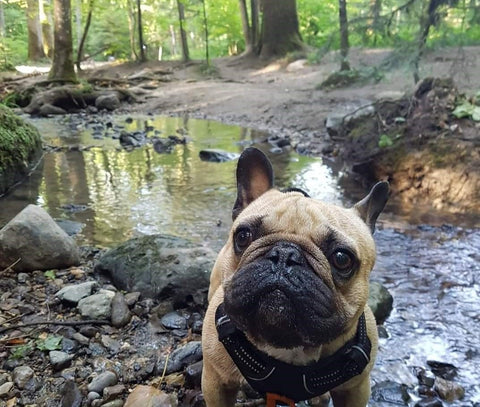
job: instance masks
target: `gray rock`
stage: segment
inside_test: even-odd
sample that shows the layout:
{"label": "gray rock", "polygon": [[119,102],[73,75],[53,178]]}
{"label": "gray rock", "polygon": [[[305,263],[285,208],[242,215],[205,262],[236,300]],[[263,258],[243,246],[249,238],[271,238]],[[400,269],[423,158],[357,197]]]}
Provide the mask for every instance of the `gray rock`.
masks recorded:
{"label": "gray rock", "polygon": [[407,386],[405,385],[390,381],[384,381],[377,384],[373,386],[371,398],[377,402],[381,402],[390,403],[396,405],[407,406],[410,399],[410,397],[407,390]]}
{"label": "gray rock", "polygon": [[370,283],[370,290],[369,295],[368,304],[372,311],[375,317],[377,324],[381,324],[387,319],[391,312],[393,308],[393,297],[389,292],[383,285],[378,282],[374,281]]}
{"label": "gray rock", "polygon": [[13,381],[16,387],[20,389],[28,388],[30,383],[34,378],[34,373],[33,369],[28,366],[17,366],[13,371]]}
{"label": "gray rock", "polygon": [[123,407],[124,403],[123,400],[119,399],[115,400],[113,400],[106,403],[102,403],[101,406],[104,407]]}
{"label": "gray rock", "polygon": [[89,392],[94,392],[102,395],[104,388],[116,385],[118,381],[118,379],[115,373],[110,371],[105,371],[96,377],[89,383],[87,387]]}
{"label": "gray rock", "polygon": [[439,399],[433,398],[425,398],[427,399],[422,399],[417,402],[414,406],[415,407],[441,407],[444,405],[443,404]]}
{"label": "gray rock", "polygon": [[93,281],[90,281],[78,284],[68,285],[64,287],[54,295],[62,300],[75,304],[76,304],[83,298],[90,296],[93,290],[93,289],[97,287],[97,283]]}
{"label": "gray rock", "polygon": [[332,138],[338,137],[344,124],[344,116],[342,115],[331,115],[333,116],[328,116],[325,122],[325,127],[329,136]]}
{"label": "gray rock", "polygon": [[202,161],[215,162],[225,162],[234,160],[238,158],[239,154],[224,151],[215,149],[204,149],[199,152],[199,156]]}
{"label": "gray rock", "polygon": [[78,332],[77,332],[72,335],[72,339],[73,339],[82,345],[88,345],[89,343],[89,338],[88,338],[80,333]]}
{"label": "gray rock", "polygon": [[77,306],[82,316],[89,319],[109,319],[111,316],[111,306],[112,300],[115,294],[111,291],[104,290],[100,290],[100,292],[98,293],[84,298],[79,301]]}
{"label": "gray rock", "polygon": [[42,208],[34,205],[29,205],[3,227],[0,233],[0,269],[6,268],[21,259],[13,268],[18,272],[66,268],[74,265],[78,265],[80,261],[79,250],[72,238],[68,236]]}
{"label": "gray rock", "polygon": [[[165,373],[167,375],[172,373],[182,371],[185,367],[201,360],[202,356],[201,341],[191,341],[185,345],[176,349],[176,350],[172,352],[168,360],[167,369],[166,367]],[[163,372],[165,365],[165,360],[161,360],[157,366],[157,372]]]}
{"label": "gray rock", "polygon": [[96,100],[95,101],[95,107],[100,110],[105,109],[111,111],[112,111],[120,107],[120,101],[117,95],[113,93],[109,94],[103,95],[98,96]]}
{"label": "gray rock", "polygon": [[0,385],[3,385],[4,383],[12,381],[12,380],[11,376],[7,373],[0,372]]}
{"label": "gray rock", "polygon": [[126,389],[125,385],[121,384],[117,384],[117,385],[104,388],[103,393],[103,395],[104,399],[108,401],[116,398],[120,396],[124,393]]}
{"label": "gray rock", "polygon": [[459,384],[455,382],[443,379],[440,377],[436,377],[434,389],[439,394],[440,398],[450,403],[454,402],[454,401],[463,399],[465,395],[465,389]]}
{"label": "gray rock", "polygon": [[47,103],[45,103],[40,107],[39,111],[39,115],[42,116],[47,117],[51,115],[63,115],[67,114],[67,111],[60,107]]}
{"label": "gray rock", "polygon": [[141,293],[139,292],[133,292],[131,293],[126,293],[125,296],[125,300],[128,306],[133,306],[140,298]]}
{"label": "gray rock", "polygon": [[203,367],[203,361],[199,361],[189,366],[185,369],[185,387],[188,388],[195,389],[195,388],[199,389],[201,385],[201,378]]}
{"label": "gray rock", "polygon": [[216,254],[210,249],[196,245],[182,238],[165,235],[152,235],[132,239],[109,251],[102,256],[95,265],[95,271],[108,275],[118,289],[132,292],[139,291],[143,297],[154,298],[164,301],[169,300],[176,309],[193,303],[203,305],[205,304],[209,283],[209,274],[215,260]]}
{"label": "gray rock", "polygon": [[123,294],[118,291],[112,299],[111,308],[111,321],[113,326],[117,328],[121,328],[129,323],[131,318],[131,313],[127,304],[125,298]]}
{"label": "gray rock", "polygon": [[87,396],[87,400],[89,405],[92,404],[93,401],[99,399],[101,399],[101,395],[99,393],[92,391],[90,391]]}
{"label": "gray rock", "polygon": [[49,358],[54,370],[57,371],[61,370],[64,368],[69,366],[73,358],[73,356],[65,352],[53,350],[49,352]]}
{"label": "gray rock", "polygon": [[12,395],[14,387],[14,383],[12,382],[6,382],[1,385],[0,386],[0,399],[3,398],[8,398]]}
{"label": "gray rock", "polygon": [[64,219],[55,219],[55,222],[70,236],[74,236],[82,231],[86,224],[82,223]]}
{"label": "gray rock", "polygon": [[61,407],[80,407],[82,403],[83,397],[76,383],[72,380],[67,380],[62,390],[62,395],[63,395],[61,403]]}
{"label": "gray rock", "polygon": [[161,318],[161,322],[164,327],[170,329],[186,329],[187,327],[187,321],[185,317],[174,311],[175,312],[172,312],[168,313]]}
{"label": "gray rock", "polygon": [[172,399],[174,395],[167,394],[163,392],[152,386],[139,385],[132,391],[125,402],[124,407],[136,407],[140,406],[159,407],[173,407],[177,405],[176,400]]}

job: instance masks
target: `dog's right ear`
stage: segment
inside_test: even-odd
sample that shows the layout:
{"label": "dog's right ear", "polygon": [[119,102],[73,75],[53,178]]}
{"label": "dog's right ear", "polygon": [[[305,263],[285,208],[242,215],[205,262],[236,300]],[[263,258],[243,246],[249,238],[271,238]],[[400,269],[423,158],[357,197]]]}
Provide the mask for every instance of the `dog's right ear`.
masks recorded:
{"label": "dog's right ear", "polygon": [[273,187],[273,183],[274,179],[272,166],[265,154],[256,148],[250,147],[243,151],[238,161],[236,173],[237,183],[237,198],[232,213],[233,220],[235,220],[242,210],[248,206],[254,200]]}

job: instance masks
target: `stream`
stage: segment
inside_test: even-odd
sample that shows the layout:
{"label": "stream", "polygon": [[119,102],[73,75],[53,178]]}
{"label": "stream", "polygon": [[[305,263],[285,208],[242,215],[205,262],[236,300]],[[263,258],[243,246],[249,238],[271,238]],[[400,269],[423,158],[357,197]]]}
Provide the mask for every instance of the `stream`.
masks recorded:
{"label": "stream", "polygon": [[[361,189],[345,191],[338,182],[342,172],[319,159],[298,155],[289,148],[278,148],[267,134],[210,121],[179,118],[139,116],[114,116],[98,119],[85,116],[68,116],[61,119],[39,119],[31,120],[39,129],[47,146],[43,161],[26,181],[0,199],[0,228],[29,203],[40,205],[64,227],[76,233],[77,244],[108,248],[135,236],[161,233],[178,235],[219,250],[225,240],[231,221],[231,209],[235,196],[235,160],[220,163],[203,161],[198,156],[203,149],[217,149],[238,154],[247,146],[254,145],[262,149],[271,159],[276,176],[276,185],[280,187],[296,186],[309,192],[311,196],[333,203],[351,205],[350,195],[358,195]],[[480,229],[475,224],[458,226],[440,223],[433,225],[411,223],[404,218],[386,214],[381,216],[375,236],[378,258],[371,278],[387,286],[394,298],[394,310],[384,325],[388,336],[380,340],[379,354],[372,376],[373,384],[389,380],[414,386],[412,372],[414,367],[427,367],[427,361],[445,362],[456,366],[459,372],[453,380],[463,386],[466,392],[464,399],[445,405],[460,406],[480,406]],[[186,138],[186,143],[175,145],[171,153],[157,153],[153,143],[127,150],[119,144],[118,136],[121,131],[142,133],[149,139],[173,136]],[[415,405],[416,395],[411,393],[410,407]],[[388,403],[378,403],[374,406],[392,406]]]}

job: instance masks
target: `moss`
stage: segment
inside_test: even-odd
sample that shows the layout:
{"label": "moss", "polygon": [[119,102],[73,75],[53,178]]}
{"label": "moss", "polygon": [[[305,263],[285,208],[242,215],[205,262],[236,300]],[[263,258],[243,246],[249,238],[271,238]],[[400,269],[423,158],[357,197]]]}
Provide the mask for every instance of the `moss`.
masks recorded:
{"label": "moss", "polygon": [[0,105],[0,194],[2,194],[12,185],[20,180],[36,162],[40,156],[42,147],[40,135],[37,129],[23,120],[15,114],[6,106]]}

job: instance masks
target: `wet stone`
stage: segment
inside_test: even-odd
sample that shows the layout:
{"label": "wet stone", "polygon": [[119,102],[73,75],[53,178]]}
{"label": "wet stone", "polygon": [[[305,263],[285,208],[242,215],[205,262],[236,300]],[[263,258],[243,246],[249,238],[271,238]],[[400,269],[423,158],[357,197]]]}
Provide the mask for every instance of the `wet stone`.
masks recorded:
{"label": "wet stone", "polygon": [[97,282],[92,281],[82,283],[73,285],[68,285],[64,287],[55,294],[60,299],[71,303],[76,304],[82,299],[90,296],[93,290],[97,286]]}
{"label": "wet stone", "polygon": [[122,293],[116,292],[112,300],[111,307],[111,321],[113,326],[117,328],[123,327],[129,323],[131,318],[131,313],[129,309],[128,305]]}
{"label": "wet stone", "polygon": [[431,360],[427,360],[427,363],[434,375],[446,380],[451,380],[456,377],[457,373],[457,367],[449,363],[439,361]]}
{"label": "wet stone", "polygon": [[215,149],[206,149],[199,152],[199,156],[202,161],[215,162],[219,163],[224,162],[231,161],[238,158],[239,154],[224,151]]}
{"label": "wet stone", "polygon": [[201,378],[203,367],[203,361],[200,361],[188,366],[185,370],[185,387],[188,388],[200,388],[201,382]]}
{"label": "wet stone", "polygon": [[396,405],[400,405],[407,406],[410,397],[407,391],[407,386],[402,384],[390,381],[385,381],[377,384],[372,388],[372,393],[371,397],[374,401],[381,402],[391,403]]}
{"label": "wet stone", "polygon": [[78,332],[77,332],[73,334],[72,338],[77,342],[85,346],[89,344],[89,338],[88,338],[80,333]]}
{"label": "wet stone", "polygon": [[434,398],[426,398],[428,399],[423,399],[417,402],[414,406],[415,407],[443,407],[443,403],[438,399]]}
{"label": "wet stone", "polygon": [[131,292],[133,293],[129,293],[125,294],[125,300],[128,306],[133,306],[140,298],[140,292]]}
{"label": "wet stone", "polygon": [[67,338],[64,337],[62,340],[62,351],[67,353],[71,353],[75,352],[78,348],[78,344],[75,340]]}
{"label": "wet stone", "polygon": [[123,400],[117,399],[119,400],[113,400],[103,404],[102,402],[101,406],[104,407],[123,407],[124,403]]}
{"label": "wet stone", "polygon": [[92,404],[93,401],[99,399],[101,399],[101,395],[100,394],[96,392],[90,391],[87,396],[87,400],[89,405]]}
{"label": "wet stone", "polygon": [[381,284],[377,282],[373,281],[370,285],[368,304],[372,311],[375,317],[377,324],[381,324],[387,319],[391,312],[393,308],[393,297],[385,287]]}
{"label": "wet stone", "polygon": [[83,397],[76,383],[72,380],[68,380],[65,384],[62,390],[62,398],[61,407],[80,407],[82,403]]}
{"label": "wet stone", "polygon": [[26,388],[28,384],[34,377],[34,373],[33,369],[28,366],[17,366],[13,371],[13,380],[17,388],[23,389]]}
{"label": "wet stone", "polygon": [[[182,371],[185,367],[202,359],[201,341],[191,341],[185,345],[174,350],[169,357],[167,367],[165,372],[167,375],[176,372]],[[165,364],[165,360],[161,360],[157,366],[157,372],[163,372]]]}
{"label": "wet stone", "polygon": [[102,373],[96,377],[89,383],[87,387],[89,392],[95,392],[101,394],[105,388],[111,386],[116,385],[118,381],[117,377],[115,373],[110,371],[107,371]]}
{"label": "wet stone", "polygon": [[50,362],[52,365],[54,370],[57,371],[61,370],[64,368],[69,366],[73,358],[73,356],[65,352],[52,350],[54,351],[49,351],[49,358]]}
{"label": "wet stone", "polygon": [[164,327],[170,329],[186,329],[187,327],[187,321],[185,317],[181,315],[177,312],[170,312],[165,315],[161,318],[161,322]]}
{"label": "wet stone", "polygon": [[88,338],[92,338],[96,336],[96,334],[100,332],[98,328],[94,326],[90,325],[86,325],[80,328],[80,334]]}
{"label": "wet stone", "polygon": [[122,384],[117,384],[117,385],[104,388],[103,392],[103,396],[104,400],[109,401],[116,398],[120,396],[124,393],[126,389],[124,385]]}
{"label": "wet stone", "polygon": [[465,395],[465,390],[462,386],[457,383],[450,381],[437,377],[435,380],[435,385],[434,387],[441,399],[451,402],[462,399]]}
{"label": "wet stone", "polygon": [[7,398],[11,397],[14,389],[14,383],[12,382],[6,382],[1,385],[0,386],[0,399],[3,398]]}
{"label": "wet stone", "polygon": [[82,316],[89,319],[109,319],[111,316],[111,306],[112,300],[115,294],[111,291],[104,290],[100,290],[100,292],[96,294],[81,299],[78,303],[78,308]]}

